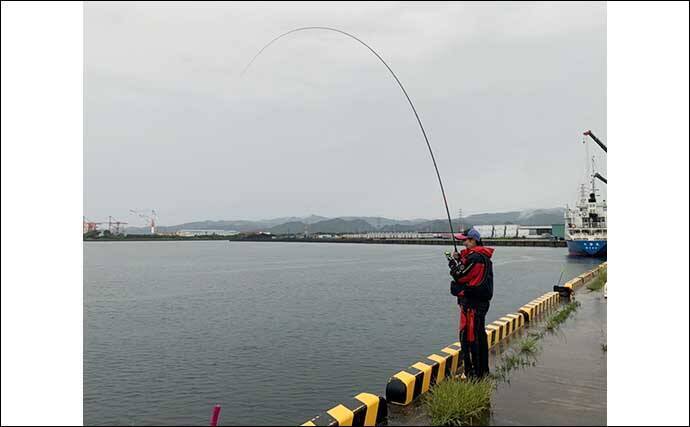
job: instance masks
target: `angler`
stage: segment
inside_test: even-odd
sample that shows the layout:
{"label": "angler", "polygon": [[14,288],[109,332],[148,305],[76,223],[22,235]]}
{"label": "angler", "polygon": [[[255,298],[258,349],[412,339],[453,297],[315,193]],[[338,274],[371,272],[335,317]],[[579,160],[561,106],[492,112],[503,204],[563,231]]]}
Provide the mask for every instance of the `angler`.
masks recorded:
{"label": "angler", "polygon": [[491,258],[495,249],[483,246],[480,233],[476,229],[472,228],[463,234],[456,235],[457,239],[464,242],[465,249],[460,252],[454,252],[449,262],[450,274],[453,279],[450,285],[451,295],[456,296],[460,310],[460,316],[459,337],[461,344],[463,356],[465,375],[470,378],[480,378],[489,374],[489,351],[488,342],[485,330],[485,320],[493,294],[493,272]]}

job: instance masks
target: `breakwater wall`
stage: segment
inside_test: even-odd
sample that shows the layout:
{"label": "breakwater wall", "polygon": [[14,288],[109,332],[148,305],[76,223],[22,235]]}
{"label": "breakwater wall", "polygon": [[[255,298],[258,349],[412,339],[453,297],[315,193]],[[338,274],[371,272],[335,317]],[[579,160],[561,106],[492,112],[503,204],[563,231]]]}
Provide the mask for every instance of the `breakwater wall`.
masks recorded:
{"label": "breakwater wall", "polygon": [[[307,426],[371,426],[378,425],[387,419],[387,404],[406,406],[410,404],[420,396],[432,389],[434,385],[456,376],[462,369],[461,346],[459,342],[455,342],[437,352],[432,353],[390,377],[385,387],[385,397],[369,393],[361,393],[349,400],[341,403],[301,424]],[[525,326],[558,307],[563,294],[553,291],[548,292],[524,305],[515,312],[507,314],[487,325],[485,331],[491,349]],[[605,261],[595,268],[568,281],[562,286],[574,291],[599,276],[608,267]]]}
{"label": "breakwater wall", "polygon": [[[255,238],[229,239],[233,241],[275,242],[327,243],[350,243],[373,244],[393,244],[450,246],[452,245],[452,241],[448,239],[355,239],[333,238],[283,238],[277,237],[272,239],[260,238]],[[535,239],[483,239],[485,246],[514,246],[537,247],[567,247],[566,241],[560,240]]]}
{"label": "breakwater wall", "polygon": [[[89,238],[84,238],[83,242],[122,242],[145,241],[151,242],[160,241],[223,241],[228,240],[232,242],[285,242],[308,243],[343,243],[376,244],[419,245],[452,246],[452,241],[448,239],[356,239],[334,238],[284,238],[280,237],[270,238],[256,238],[252,237],[232,238],[225,236],[199,236],[129,235],[124,236]],[[488,239],[483,239],[484,244],[488,246],[549,247],[567,247],[566,241],[561,240],[535,239]]]}

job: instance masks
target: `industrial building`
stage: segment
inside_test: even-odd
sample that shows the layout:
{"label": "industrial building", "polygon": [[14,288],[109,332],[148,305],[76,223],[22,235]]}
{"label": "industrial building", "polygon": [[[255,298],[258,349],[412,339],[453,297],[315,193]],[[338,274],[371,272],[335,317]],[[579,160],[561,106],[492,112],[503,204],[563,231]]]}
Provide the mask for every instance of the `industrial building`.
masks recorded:
{"label": "industrial building", "polygon": [[195,229],[191,230],[180,230],[175,234],[182,237],[208,236],[215,235],[226,236],[230,236],[239,234],[239,232],[233,230],[211,229]]}

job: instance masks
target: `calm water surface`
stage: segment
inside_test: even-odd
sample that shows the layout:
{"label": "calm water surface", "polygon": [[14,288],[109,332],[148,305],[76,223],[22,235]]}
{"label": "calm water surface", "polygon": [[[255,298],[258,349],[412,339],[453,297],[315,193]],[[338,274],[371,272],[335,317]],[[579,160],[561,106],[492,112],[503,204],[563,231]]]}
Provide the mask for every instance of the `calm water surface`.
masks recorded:
{"label": "calm water surface", "polygon": [[[457,340],[457,305],[448,290],[449,278],[442,246],[428,246],[309,243],[175,242],[85,242],[84,247],[84,418],[85,424],[138,425],[207,425],[212,405],[222,404],[221,424],[300,424],[335,403],[360,392],[383,393],[389,376],[425,355]],[[498,247],[494,256],[495,294],[487,320],[493,320],[551,289],[564,268],[564,280],[591,268],[597,260],[567,258],[565,248],[520,248]]]}

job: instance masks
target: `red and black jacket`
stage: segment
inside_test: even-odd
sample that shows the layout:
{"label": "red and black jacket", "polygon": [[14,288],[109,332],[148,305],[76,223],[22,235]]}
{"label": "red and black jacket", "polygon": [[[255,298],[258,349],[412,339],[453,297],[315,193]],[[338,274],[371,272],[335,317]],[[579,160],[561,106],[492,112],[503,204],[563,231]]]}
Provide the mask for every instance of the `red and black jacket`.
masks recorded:
{"label": "red and black jacket", "polygon": [[461,265],[451,273],[455,283],[451,289],[451,293],[458,298],[458,302],[471,307],[481,303],[489,302],[492,298],[493,294],[493,271],[491,258],[495,249],[482,246],[475,247],[461,251]]}

